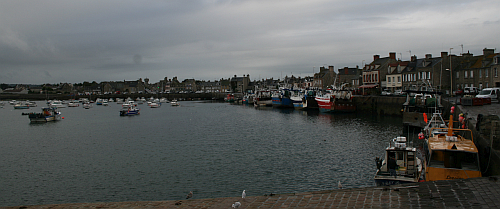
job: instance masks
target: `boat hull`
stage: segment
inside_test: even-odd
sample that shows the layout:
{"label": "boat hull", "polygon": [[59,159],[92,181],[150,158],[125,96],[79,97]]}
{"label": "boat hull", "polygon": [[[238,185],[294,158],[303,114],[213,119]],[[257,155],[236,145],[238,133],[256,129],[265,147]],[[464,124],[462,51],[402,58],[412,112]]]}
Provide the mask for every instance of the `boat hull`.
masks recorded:
{"label": "boat hull", "polygon": [[293,103],[291,99],[286,97],[281,98],[279,97],[272,97],[272,106],[276,108],[294,108]]}
{"label": "boat hull", "polygon": [[419,179],[400,177],[396,177],[396,178],[392,176],[375,176],[374,180],[377,187],[378,186],[386,186],[404,184],[413,183],[417,183]]}
{"label": "boat hull", "polygon": [[354,112],[356,111],[356,107],[354,103],[350,100],[336,100],[332,101],[328,98],[316,98],[316,99],[320,112],[329,113],[337,113],[335,112],[344,113]]}
{"label": "boat hull", "polygon": [[138,109],[136,110],[121,110],[120,112],[120,116],[130,116],[139,115],[140,113]]}

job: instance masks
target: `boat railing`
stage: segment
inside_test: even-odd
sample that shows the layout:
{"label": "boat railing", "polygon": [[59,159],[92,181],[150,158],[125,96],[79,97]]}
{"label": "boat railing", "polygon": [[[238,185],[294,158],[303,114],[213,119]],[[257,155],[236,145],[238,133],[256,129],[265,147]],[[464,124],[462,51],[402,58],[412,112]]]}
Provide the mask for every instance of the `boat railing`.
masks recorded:
{"label": "boat railing", "polygon": [[[449,133],[453,133],[463,131],[469,132],[470,134],[470,140],[474,143],[472,130],[468,129],[464,129],[448,128],[431,128],[431,133],[435,133],[440,135],[444,135]],[[454,138],[448,138],[447,136],[447,139],[454,140]],[[445,130],[442,132],[438,130],[440,130]],[[436,130],[436,132],[432,132],[435,130]],[[466,137],[462,137],[460,138],[464,138]],[[458,141],[458,138],[457,139]]]}

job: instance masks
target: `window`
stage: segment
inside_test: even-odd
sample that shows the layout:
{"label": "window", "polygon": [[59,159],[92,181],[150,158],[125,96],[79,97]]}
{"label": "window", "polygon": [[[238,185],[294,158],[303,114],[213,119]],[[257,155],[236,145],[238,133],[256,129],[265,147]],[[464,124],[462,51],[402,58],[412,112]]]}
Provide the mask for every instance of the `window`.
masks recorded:
{"label": "window", "polygon": [[459,76],[459,72],[456,72],[456,77],[458,80]]}
{"label": "window", "polygon": [[498,75],[497,68],[494,68],[494,77],[498,77]]}
{"label": "window", "polygon": [[396,82],[401,83],[401,76],[396,77],[398,78],[398,81]]}
{"label": "window", "polygon": [[484,88],[483,87],[482,83],[479,83],[479,88],[480,90]]}
{"label": "window", "polygon": [[488,88],[488,82],[485,83],[485,88]]}
{"label": "window", "polygon": [[391,80],[391,77],[388,77],[388,81],[390,84]]}
{"label": "window", "polygon": [[488,78],[488,75],[489,69],[486,69],[485,72],[485,77]]}
{"label": "window", "polygon": [[473,71],[471,69],[470,74],[470,78],[473,78]]}
{"label": "window", "polygon": [[431,77],[431,72],[428,72],[428,75],[427,77],[430,81]]}
{"label": "window", "polygon": [[479,69],[479,78],[482,78],[482,71],[483,70]]}
{"label": "window", "polygon": [[464,78],[468,78],[468,71],[464,71]]}

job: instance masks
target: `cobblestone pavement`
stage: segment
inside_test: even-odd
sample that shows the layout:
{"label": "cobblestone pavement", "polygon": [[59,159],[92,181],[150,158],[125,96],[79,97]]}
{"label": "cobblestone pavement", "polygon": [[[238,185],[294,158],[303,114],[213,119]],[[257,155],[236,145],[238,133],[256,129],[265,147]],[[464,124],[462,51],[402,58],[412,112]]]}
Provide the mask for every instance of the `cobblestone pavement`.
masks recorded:
{"label": "cobblestone pavement", "polygon": [[283,194],[267,196],[248,196],[244,200],[240,197],[215,198],[211,199],[197,199],[169,201],[112,202],[108,203],[80,203],[48,205],[5,207],[9,209],[17,209],[21,208],[36,209],[89,208],[208,208],[231,208],[232,204],[238,201],[242,205],[238,208],[257,208],[261,209],[274,208],[434,208],[500,208],[500,176],[463,179],[445,181],[425,182],[414,184],[399,185],[388,187],[374,187],[325,191],[311,192],[296,194]]}

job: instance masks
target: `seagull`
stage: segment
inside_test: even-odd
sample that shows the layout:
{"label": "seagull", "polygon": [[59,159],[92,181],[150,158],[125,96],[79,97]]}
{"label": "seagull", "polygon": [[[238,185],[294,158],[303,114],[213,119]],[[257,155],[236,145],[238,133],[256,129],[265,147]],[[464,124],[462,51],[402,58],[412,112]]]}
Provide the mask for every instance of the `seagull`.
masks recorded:
{"label": "seagull", "polygon": [[338,181],[338,188],[340,189],[344,188],[343,187],[340,181]]}
{"label": "seagull", "polygon": [[245,197],[246,199],[246,192],[245,191],[247,190],[243,190],[242,195],[243,200]]}
{"label": "seagull", "polygon": [[241,206],[241,203],[239,202],[234,202],[236,203],[232,204],[232,208],[237,208]]}
{"label": "seagull", "polygon": [[192,198],[193,194],[193,193],[191,190],[188,195],[187,194],[186,199]]}

